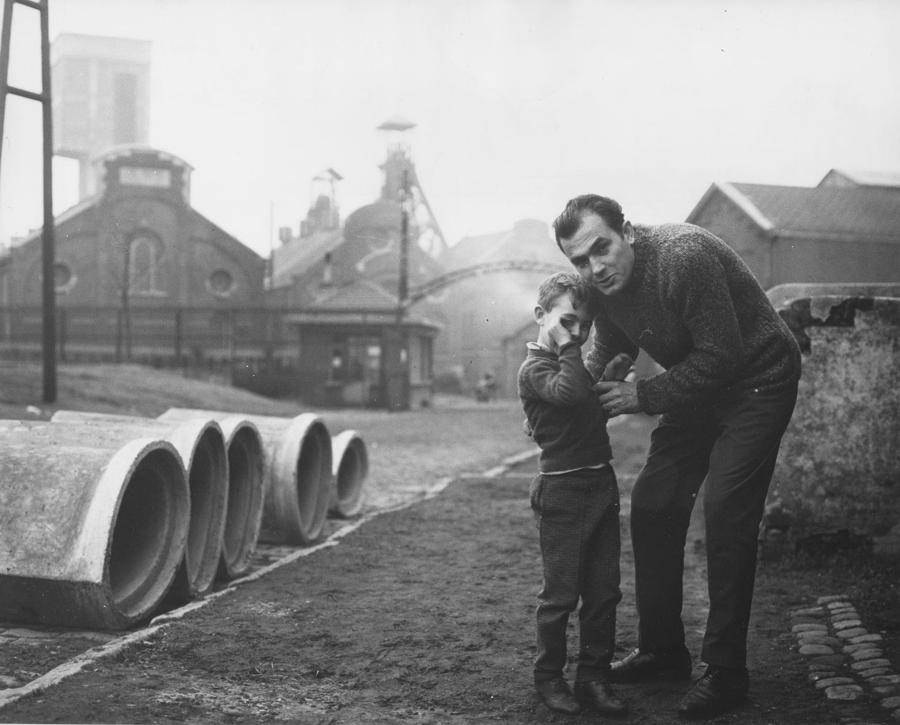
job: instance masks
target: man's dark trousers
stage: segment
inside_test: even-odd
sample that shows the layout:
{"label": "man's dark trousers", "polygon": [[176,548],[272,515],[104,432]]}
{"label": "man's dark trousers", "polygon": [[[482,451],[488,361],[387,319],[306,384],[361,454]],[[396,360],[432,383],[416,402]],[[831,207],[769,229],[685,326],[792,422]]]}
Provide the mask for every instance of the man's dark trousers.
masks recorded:
{"label": "man's dark trousers", "polygon": [[746,667],[746,641],[755,576],[758,530],[782,435],[792,415],[797,393],[796,385],[774,392],[750,392],[713,405],[663,415],[653,433],[647,461],[636,482],[632,494],[631,525],[635,560],[636,596],[639,619],[639,648],[649,652],[684,647],[684,631],[681,619],[684,548],[693,502],[705,477],[704,505],[710,610],[700,659],[710,665],[740,668]]}
{"label": "man's dark trousers", "polygon": [[559,475],[539,475],[531,486],[531,503],[538,525],[543,568],[543,586],[538,596],[537,617],[537,653],[534,665],[534,675],[536,682],[562,676],[566,661],[566,630],[569,614],[575,610],[581,597],[580,622],[580,645],[576,681],[605,679],[614,650],[617,603],[621,600],[619,560],[620,552],[619,495],[616,477],[611,467],[600,468]]}

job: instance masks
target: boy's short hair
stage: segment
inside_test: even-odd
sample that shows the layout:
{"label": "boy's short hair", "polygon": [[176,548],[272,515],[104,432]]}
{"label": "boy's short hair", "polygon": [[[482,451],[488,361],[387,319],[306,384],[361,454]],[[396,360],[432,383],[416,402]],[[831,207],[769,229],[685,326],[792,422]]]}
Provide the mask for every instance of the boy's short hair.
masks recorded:
{"label": "boy's short hair", "polygon": [[592,287],[578,274],[570,272],[558,272],[545,279],[538,288],[537,304],[546,311],[550,310],[558,298],[569,293],[574,309],[586,309],[592,317],[598,312],[598,301]]}

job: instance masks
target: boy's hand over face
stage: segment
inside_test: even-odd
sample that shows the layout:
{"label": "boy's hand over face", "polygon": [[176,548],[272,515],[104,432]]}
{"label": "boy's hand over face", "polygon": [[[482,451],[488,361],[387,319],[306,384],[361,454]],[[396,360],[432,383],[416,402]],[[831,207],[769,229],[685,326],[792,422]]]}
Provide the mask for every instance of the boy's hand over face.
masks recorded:
{"label": "boy's hand over face", "polygon": [[557,318],[548,330],[549,337],[553,342],[557,351],[570,342],[577,341],[562,320]]}

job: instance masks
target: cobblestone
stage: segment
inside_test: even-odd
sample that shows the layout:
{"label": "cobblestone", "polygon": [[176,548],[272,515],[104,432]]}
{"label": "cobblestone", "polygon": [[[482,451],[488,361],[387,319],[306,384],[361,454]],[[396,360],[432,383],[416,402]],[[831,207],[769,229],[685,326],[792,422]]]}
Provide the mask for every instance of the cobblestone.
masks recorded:
{"label": "cobblestone", "polygon": [[[800,608],[791,612],[791,621],[813,619],[815,623],[795,623],[791,629],[799,647],[799,653],[806,658],[810,679],[816,689],[822,691],[830,701],[856,701],[868,696],[880,702],[881,707],[891,711],[891,719],[900,721],[900,678],[878,643],[882,641],[881,634],[867,632],[855,608],[844,595],[828,595],[817,598],[817,606]],[[854,718],[841,719],[842,725],[866,725],[865,721]],[[840,653],[834,655],[825,652],[831,639]]]}

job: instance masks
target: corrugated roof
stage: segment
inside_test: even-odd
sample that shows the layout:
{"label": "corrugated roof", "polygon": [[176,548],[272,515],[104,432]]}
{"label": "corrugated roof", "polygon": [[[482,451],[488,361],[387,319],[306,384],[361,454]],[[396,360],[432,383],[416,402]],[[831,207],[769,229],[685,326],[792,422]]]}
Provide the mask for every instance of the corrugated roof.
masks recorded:
{"label": "corrugated roof", "polygon": [[850,236],[856,238],[889,238],[900,240],[900,188],[850,187],[818,187],[814,188],[735,183],[729,185],[754,206],[762,216],[772,222],[775,233],[789,233]]}

